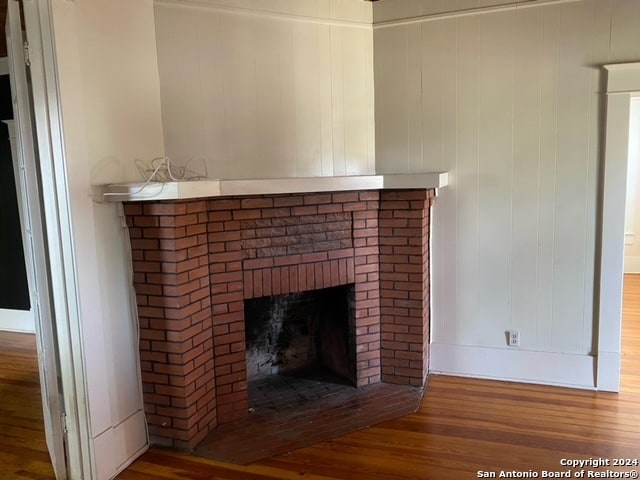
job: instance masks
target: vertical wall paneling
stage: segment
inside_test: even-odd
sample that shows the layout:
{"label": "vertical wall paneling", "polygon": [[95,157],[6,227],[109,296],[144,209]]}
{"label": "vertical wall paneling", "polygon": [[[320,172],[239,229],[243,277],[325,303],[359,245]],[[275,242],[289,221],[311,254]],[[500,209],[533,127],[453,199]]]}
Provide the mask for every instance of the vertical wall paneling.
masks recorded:
{"label": "vertical wall paneling", "polygon": [[540,67],[542,37],[540,33],[543,19],[543,9],[528,9],[517,11],[515,19],[515,57],[514,74],[515,92],[513,110],[513,175],[512,192],[513,210],[511,238],[512,247],[511,278],[512,283],[511,298],[510,328],[520,331],[521,337],[521,346],[525,348],[536,348],[536,320],[537,300],[536,295],[531,293],[531,287],[536,281],[538,266],[538,225],[540,158],[541,103],[540,98],[542,72]]}
{"label": "vertical wall paneling", "polygon": [[296,23],[292,27],[293,69],[294,67],[293,85],[306,85],[306,90],[295,88],[295,116],[297,129],[296,138],[297,176],[319,176],[322,172],[322,159],[321,155],[322,145],[320,122],[321,121],[320,104],[319,59],[318,32],[319,26],[307,27]]}
{"label": "vertical wall paneling", "polygon": [[[251,160],[254,170],[254,175],[260,176],[266,169],[259,147],[260,132],[257,110],[262,106],[258,100],[257,84],[256,43],[253,18],[249,16],[231,14],[225,16],[222,22],[221,40],[224,39],[225,45],[223,59],[225,99],[224,109],[227,114],[228,170],[231,178],[237,178],[244,173],[247,163]],[[275,123],[279,121],[277,109],[270,121]],[[260,78],[261,85],[268,84],[270,78]],[[260,46],[269,41],[278,41],[267,36]],[[269,94],[278,98],[279,91],[270,91]],[[161,76],[161,87],[165,80]],[[206,51],[206,46],[201,47]],[[261,97],[260,102],[265,101]]]}
{"label": "vertical wall paneling", "polygon": [[166,0],[155,2],[159,70],[161,83],[162,115],[168,155],[181,164],[193,157],[203,157],[208,167],[209,177],[238,179],[374,173],[373,74],[373,40],[370,4],[338,0],[318,2],[265,2],[258,6],[217,0],[209,2],[178,2]]}
{"label": "vertical wall paneling", "polygon": [[[246,33],[251,39],[255,54],[251,56],[255,65],[245,57],[236,58],[239,68],[246,69],[247,73],[253,68],[246,85],[239,90],[234,73],[228,76],[228,88],[232,91],[237,90],[240,95],[243,90],[251,88],[255,90],[255,125],[249,123],[239,130],[237,140],[241,142],[241,136],[249,136],[255,133],[257,137],[257,151],[248,153],[241,159],[235,161],[240,165],[252,161],[255,169],[255,175],[260,178],[269,178],[284,165],[295,163],[297,140],[297,131],[295,119],[295,111],[291,119],[291,107],[296,91],[292,91],[293,83],[292,58],[292,34],[290,25],[284,25],[280,22],[257,16],[250,19],[251,25]],[[250,115],[251,104],[239,105],[230,102],[230,108],[243,112],[242,115]],[[263,160],[269,157],[273,162],[269,169]],[[231,132],[240,125],[230,125]],[[232,178],[237,172],[231,172]],[[230,54],[225,51],[225,58]]]}
{"label": "vertical wall paneling", "polygon": [[[200,152],[194,152],[194,156],[207,160],[209,174],[225,177],[229,176],[229,166],[227,160],[229,154],[228,147],[228,124],[227,120],[229,116],[225,102],[225,73],[223,52],[224,48],[221,35],[223,19],[221,16],[210,13],[197,16],[197,28],[199,43],[207,46],[204,52],[199,57],[199,89],[201,93],[202,124],[193,128],[200,128],[203,138],[204,149]],[[162,116],[167,136],[174,131],[168,126],[166,116]],[[173,141],[166,140],[168,156],[173,157],[173,152],[168,150]],[[166,65],[162,61],[159,65],[169,69],[173,68],[171,64]],[[171,96],[164,95],[165,101],[172,101]],[[156,8],[156,17],[162,12]],[[175,99],[179,101],[180,95],[176,95]],[[171,121],[180,121],[179,117]],[[193,165],[200,167],[199,162]],[[176,51],[172,56],[180,54]],[[173,111],[172,107],[167,111]]]}
{"label": "vertical wall paneling", "polygon": [[457,40],[456,45],[457,50],[455,66],[457,85],[455,116],[457,120],[456,125],[457,153],[456,176],[457,180],[456,199],[457,204],[456,225],[456,256],[458,264],[456,275],[456,289],[458,300],[457,341],[462,344],[477,344],[479,337],[478,325],[479,305],[479,279],[478,275],[479,261],[478,249],[479,243],[479,192],[477,179],[479,174],[480,159],[479,154],[480,129],[479,116],[481,82],[480,71],[484,62],[484,57],[481,53],[481,44],[480,19],[475,16],[456,19]]}
{"label": "vertical wall paneling", "polygon": [[408,76],[408,29],[382,29],[375,50],[378,60],[378,64],[385,65],[385,70],[395,72],[391,75],[387,74],[379,77],[376,85],[377,99],[376,105],[377,115],[376,123],[381,122],[377,132],[377,162],[381,161],[399,171],[408,171],[409,166],[408,157],[408,141],[410,106],[407,88]]}
{"label": "vertical wall paneling", "polygon": [[369,159],[372,154],[370,142],[372,138],[369,133],[373,126],[370,122],[369,106],[372,92],[368,87],[373,75],[372,65],[370,60],[373,54],[371,37],[363,36],[358,30],[350,29],[343,29],[342,36],[343,95],[344,135],[345,175],[351,175],[371,172]]}
{"label": "vertical wall paneling", "polygon": [[[170,28],[175,32],[180,32],[169,37],[158,37],[158,51],[176,60],[173,64],[159,63],[159,73],[161,77],[166,79],[163,86],[163,97],[162,120],[165,136],[166,152],[168,156],[180,164],[190,156],[203,155],[200,138],[194,143],[194,135],[202,134],[202,128],[198,129],[192,128],[202,114],[200,105],[195,101],[196,77],[194,69],[188,64],[187,60],[192,59],[197,47],[196,41],[198,29],[194,20],[179,9],[172,8],[155,12],[156,28]],[[151,159],[139,159],[147,162]]]}
{"label": "vertical wall paneling", "polygon": [[[446,170],[444,165],[443,142],[443,122],[444,110],[443,105],[444,101],[445,77],[450,71],[444,68],[444,59],[446,52],[444,39],[446,22],[430,22],[421,24],[421,43],[413,48],[420,48],[422,55],[421,64],[422,68],[421,79],[422,83],[421,90],[421,103],[422,134],[421,139],[423,156],[422,161],[422,167],[426,169],[431,168],[440,171]],[[384,122],[384,116],[379,120]]]}
{"label": "vertical wall paneling", "polygon": [[630,59],[637,59],[640,52],[640,40],[638,37],[638,27],[640,20],[640,13],[638,9],[638,3],[634,0],[613,0],[609,17],[611,26],[610,31],[610,63],[619,63],[627,61]]}
{"label": "vertical wall paneling", "polygon": [[510,325],[512,283],[510,282],[512,245],[511,239],[512,205],[513,110],[514,94],[514,11],[482,16],[480,20],[481,35],[480,44],[482,61],[479,81],[480,89],[479,118],[480,127],[479,168],[479,193],[478,197],[479,211],[478,250],[482,253],[478,261],[481,280],[478,285],[479,342],[484,345],[503,346],[505,326]]}
{"label": "vertical wall paneling", "polygon": [[344,85],[343,80],[345,69],[343,50],[343,29],[336,27],[331,27],[330,42],[331,61],[330,66],[330,70],[332,74],[331,79],[332,128],[333,150],[333,167],[334,175],[346,175],[345,139]]}
{"label": "vertical wall paneling", "polygon": [[[628,62],[640,60],[640,3],[633,0],[590,0],[551,2],[528,2],[520,8],[490,9],[508,3],[496,0],[450,2],[388,0],[373,9],[377,23],[426,14],[415,21],[378,24],[374,27],[378,146],[377,169],[381,172],[409,172],[417,169],[449,171],[450,184],[440,192],[434,209],[433,320],[434,364],[445,372],[460,373],[466,368],[461,352],[478,347],[478,358],[505,350],[518,353],[506,345],[504,331],[510,328],[520,330],[523,340],[520,349],[545,354],[565,355],[584,359],[584,372],[588,371],[594,340],[593,308],[595,241],[602,128],[604,124],[601,65],[611,62]],[[414,59],[405,70],[401,59],[388,53],[397,49],[401,39],[410,37],[415,24],[421,27],[422,88],[419,97],[409,80]],[[506,378],[536,378],[535,365],[525,362],[512,368],[495,362],[481,374]],[[404,93],[388,92],[388,85],[401,85],[398,77],[407,80]],[[423,135],[416,137],[411,126],[420,115]],[[422,164],[417,168],[413,154],[420,147],[423,152]],[[479,8],[477,13],[456,16],[456,10]],[[411,108],[419,101],[422,109],[419,115]],[[577,383],[593,384],[586,376]],[[415,47],[409,47],[409,59],[413,58]],[[464,373],[480,374],[472,367]]]}
{"label": "vertical wall paneling", "polygon": [[588,257],[584,249],[584,235],[586,231],[586,181],[588,169],[588,129],[590,98],[590,70],[584,67],[589,61],[589,31],[583,25],[591,25],[588,4],[575,3],[563,5],[560,12],[560,26],[557,145],[555,224],[553,308],[554,318],[552,335],[553,341],[552,347],[555,351],[578,353],[589,352],[590,345],[585,349],[582,341],[583,321],[592,322],[592,312],[584,312],[584,263]]}
{"label": "vertical wall paneling", "polygon": [[[331,42],[332,31],[333,27],[326,25],[320,25],[318,29],[319,94],[321,99],[332,98],[333,87],[332,82],[333,74],[331,62],[332,55]],[[333,121],[333,112],[334,106],[332,101],[320,101],[320,125],[321,147],[321,175],[334,175],[334,167],[333,160],[334,156]]]}
{"label": "vertical wall paneling", "polygon": [[[590,192],[599,191],[601,157],[603,159],[603,152],[600,132],[604,131],[606,123],[606,97],[602,93],[605,89],[601,65],[609,62],[610,21],[612,8],[611,0],[589,0],[589,13],[592,24],[592,34],[590,44],[590,58],[588,64],[590,68],[590,105],[588,125],[588,158],[589,166],[586,179],[586,226],[584,238],[586,255],[596,251],[596,236],[591,233],[598,230],[598,219],[596,213],[599,208],[599,198]],[[584,312],[592,312],[597,308],[594,302],[595,283],[591,280],[596,278],[595,262],[585,261],[584,286]],[[583,325],[583,347],[591,352],[597,352],[598,336],[594,334],[593,322],[585,321]],[[640,22],[636,27],[636,32],[640,35]]]}
{"label": "vertical wall paneling", "polygon": [[541,59],[540,63],[541,81],[539,103],[540,101],[540,130],[538,138],[540,154],[538,180],[537,249],[536,253],[538,258],[537,265],[535,290],[537,299],[536,338],[536,349],[551,351],[554,316],[552,297],[555,283],[553,266],[554,262],[554,236],[556,193],[557,186],[556,181],[558,104],[558,80],[560,15],[559,6],[542,8],[541,42]]}
{"label": "vertical wall paneling", "polygon": [[[422,73],[424,69],[422,62],[422,29],[421,25],[417,24],[408,26],[407,31],[406,51],[407,65],[407,80],[406,90],[408,94],[408,98],[415,99],[422,99]],[[421,102],[414,101],[408,103],[408,129],[407,133],[408,137],[408,167],[409,171],[423,171],[423,166],[422,115],[423,115]]]}

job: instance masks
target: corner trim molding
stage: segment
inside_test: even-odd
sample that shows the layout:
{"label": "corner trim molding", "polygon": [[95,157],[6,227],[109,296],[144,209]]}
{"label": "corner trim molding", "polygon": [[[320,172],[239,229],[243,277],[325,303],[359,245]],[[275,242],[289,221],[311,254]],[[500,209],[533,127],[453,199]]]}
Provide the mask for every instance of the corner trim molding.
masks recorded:
{"label": "corner trim molding", "polygon": [[507,4],[494,6],[479,7],[461,10],[415,16],[392,20],[377,22],[373,23],[374,29],[415,24],[432,21],[494,13],[530,8],[579,2],[583,0],[527,0],[523,2],[512,2]]}
{"label": "corner trim molding", "polygon": [[237,6],[220,5],[210,0],[155,0],[154,5],[161,6],[183,8],[190,8],[214,10],[220,12],[239,15],[255,15],[267,18],[297,22],[330,26],[347,27],[370,30],[372,29],[372,23],[370,22],[351,20],[342,20],[323,17],[316,17],[279,12],[274,12]]}

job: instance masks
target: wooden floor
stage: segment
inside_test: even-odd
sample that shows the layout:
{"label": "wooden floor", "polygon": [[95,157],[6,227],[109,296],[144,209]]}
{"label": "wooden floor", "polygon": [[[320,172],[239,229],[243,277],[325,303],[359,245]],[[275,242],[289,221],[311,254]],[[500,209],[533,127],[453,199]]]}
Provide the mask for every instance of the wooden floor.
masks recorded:
{"label": "wooden floor", "polygon": [[[244,467],[222,463],[155,448],[151,449],[119,476],[118,480],[171,480],[334,479],[363,479],[374,480],[407,479],[478,479],[478,471],[498,472],[502,470],[535,471],[542,477],[542,470],[567,472],[568,468],[560,465],[560,460],[594,457],[640,459],[640,276],[626,276],[625,283],[622,390],[619,394],[601,393],[560,388],[438,376],[431,376],[426,394],[418,413],[358,432]],[[37,365],[19,344],[15,347],[0,333],[0,423],[0,479],[51,479],[50,467],[46,468],[46,455],[38,406],[34,399],[37,394]]]}
{"label": "wooden floor", "polygon": [[48,453],[44,436],[37,356],[34,335],[4,332],[0,332],[0,479],[53,479],[53,472]]}

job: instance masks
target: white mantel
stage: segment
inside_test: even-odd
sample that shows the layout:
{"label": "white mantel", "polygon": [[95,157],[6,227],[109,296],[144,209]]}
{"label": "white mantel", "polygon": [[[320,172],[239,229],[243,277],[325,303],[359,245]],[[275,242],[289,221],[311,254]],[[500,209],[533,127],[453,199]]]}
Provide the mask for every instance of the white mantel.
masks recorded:
{"label": "white mantel", "polygon": [[133,201],[169,200],[177,200],[223,196],[277,194],[315,192],[329,192],[359,190],[438,188],[446,186],[448,182],[448,174],[444,172],[433,172],[429,173],[346,176],[240,180],[202,180],[171,182],[121,183],[93,186],[92,195],[95,202],[103,203]]}

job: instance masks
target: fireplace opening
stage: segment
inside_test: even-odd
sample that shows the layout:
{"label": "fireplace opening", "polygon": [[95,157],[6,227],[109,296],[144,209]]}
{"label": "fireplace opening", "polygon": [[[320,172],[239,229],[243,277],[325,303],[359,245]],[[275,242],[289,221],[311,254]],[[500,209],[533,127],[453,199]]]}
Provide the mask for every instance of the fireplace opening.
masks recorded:
{"label": "fireplace opening", "polygon": [[247,381],[252,382],[264,381],[275,375],[356,386],[354,314],[354,285],[350,284],[331,288],[245,300],[245,327],[247,370]]}

